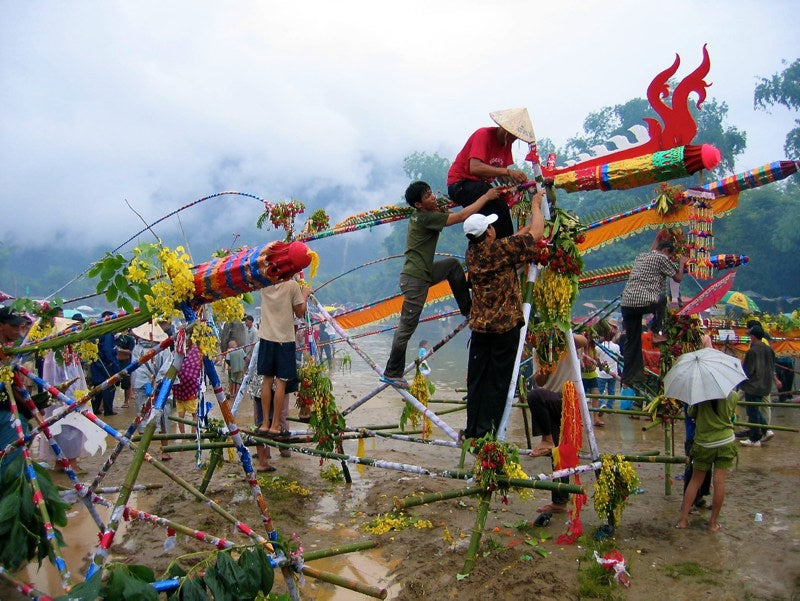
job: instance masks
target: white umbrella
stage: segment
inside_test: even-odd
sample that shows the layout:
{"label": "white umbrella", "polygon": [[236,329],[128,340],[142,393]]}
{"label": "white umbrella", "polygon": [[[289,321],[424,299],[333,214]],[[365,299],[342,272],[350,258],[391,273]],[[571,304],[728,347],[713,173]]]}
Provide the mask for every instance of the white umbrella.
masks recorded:
{"label": "white umbrella", "polygon": [[665,396],[680,400],[690,405],[696,404],[708,400],[726,398],[737,384],[747,379],[740,362],[737,358],[711,348],[703,349],[681,355],[664,378]]}

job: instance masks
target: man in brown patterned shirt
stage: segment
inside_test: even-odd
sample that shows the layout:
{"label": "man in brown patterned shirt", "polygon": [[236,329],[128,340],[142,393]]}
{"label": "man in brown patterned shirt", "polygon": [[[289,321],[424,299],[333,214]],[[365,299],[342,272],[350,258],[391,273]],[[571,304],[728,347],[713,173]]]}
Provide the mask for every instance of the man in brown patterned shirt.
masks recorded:
{"label": "man in brown patterned shirt", "polygon": [[531,214],[527,225],[511,236],[497,239],[493,224],[498,216],[475,214],[466,219],[463,227],[469,241],[466,257],[467,268],[473,291],[473,301],[469,320],[472,331],[468,363],[467,422],[463,435],[468,438],[481,437],[498,429],[503,412],[514,366],[520,329],[524,322],[521,291],[516,269],[516,265],[529,262],[534,258],[536,242],[543,237],[544,222],[541,210],[541,201],[545,192],[541,191],[531,200]]}

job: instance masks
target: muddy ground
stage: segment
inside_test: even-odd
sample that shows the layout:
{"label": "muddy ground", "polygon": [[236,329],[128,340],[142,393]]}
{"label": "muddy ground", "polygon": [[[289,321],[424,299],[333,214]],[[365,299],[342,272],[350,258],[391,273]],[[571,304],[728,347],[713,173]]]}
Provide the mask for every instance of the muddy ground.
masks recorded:
{"label": "muddy ground", "polygon": [[[524,527],[537,516],[536,508],[549,502],[549,493],[538,490],[530,501],[512,493],[507,506],[494,498],[486,525],[483,550],[470,576],[459,579],[476,513],[476,497],[457,498],[411,509],[407,514],[432,522],[432,529],[411,528],[378,536],[363,532],[362,525],[393,509],[393,499],[419,492],[452,490],[466,486],[464,482],[370,467],[350,466],[353,484],[333,483],[321,478],[319,460],[301,454],[273,459],[277,475],[309,490],[307,497],[276,490],[266,479],[262,481],[270,513],[281,534],[297,533],[305,550],[323,549],[359,540],[376,540],[376,549],[311,562],[310,566],[386,589],[390,599],[436,599],[483,600],[487,598],[556,600],[590,598],[645,600],[659,599],[774,600],[800,599],[800,505],[798,501],[800,434],[781,432],[762,448],[741,448],[738,466],[729,473],[721,533],[706,532],[707,509],[692,518],[689,530],[675,530],[683,482],[672,479],[672,495],[665,495],[665,468],[657,464],[636,465],[644,492],[631,497],[615,539],[600,549],[616,548],[628,562],[632,587],[596,586],[597,576],[591,574],[591,535],[600,523],[589,500],[581,515],[587,537],[575,545],[557,545],[556,538],[565,531],[565,518],[557,515],[546,529]],[[130,504],[216,535],[234,538],[231,525],[149,465],[144,466],[137,482],[164,485],[161,489],[135,495]],[[111,560],[150,565],[157,573],[182,554],[210,549],[206,545],[179,534],[176,549],[164,551],[165,530],[140,523],[125,526],[112,547]],[[459,449],[381,439],[365,441],[365,455],[437,470],[458,467]],[[619,415],[606,417],[607,426],[596,433],[602,451],[624,452],[663,451],[664,435],[660,428],[642,431],[643,422]],[[263,528],[237,463],[227,461],[217,472],[208,490],[208,495],[254,529]],[[65,554],[73,574],[84,574],[98,535],[85,510],[76,506],[64,536],[70,545]],[[403,403],[395,392],[384,391],[348,416],[349,426],[397,423]],[[348,406],[375,385],[375,376],[354,366],[352,373],[334,372],[335,392],[340,409]],[[331,600],[368,598],[358,593],[306,578],[300,586],[302,599]],[[178,453],[168,466],[197,486],[202,477],[192,453]],[[22,572],[21,577],[56,595],[60,593],[57,574],[49,566],[37,574],[34,566]],[[799,409],[773,409],[772,423],[800,427]],[[132,453],[125,453],[103,483],[110,486],[122,482]],[[514,412],[508,439],[527,447],[520,409]],[[549,471],[549,459],[523,457],[522,466],[529,474]],[[450,385],[440,383],[436,398],[458,400],[462,395]],[[130,408],[108,419],[115,427],[124,428],[133,416]],[[102,463],[104,457],[86,457],[80,462],[91,476]],[[453,429],[463,428],[463,411],[444,416]],[[0,599],[23,598],[5,585],[0,586]],[[249,401],[240,415],[242,425],[252,423]],[[682,449],[683,426],[676,426],[676,449]],[[595,480],[591,474],[582,478],[590,495]],[[357,454],[357,442],[345,444],[345,453]],[[281,576],[277,576],[275,592],[286,591]],[[436,412],[453,406],[433,403]],[[682,467],[672,466],[672,477],[682,473]],[[53,478],[66,485],[66,477],[57,473]]]}

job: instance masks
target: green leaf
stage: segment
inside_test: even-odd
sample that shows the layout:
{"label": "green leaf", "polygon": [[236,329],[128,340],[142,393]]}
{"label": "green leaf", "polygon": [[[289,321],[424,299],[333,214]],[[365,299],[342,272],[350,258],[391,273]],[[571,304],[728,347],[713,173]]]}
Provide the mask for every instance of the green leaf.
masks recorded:
{"label": "green leaf", "polygon": [[5,521],[17,515],[18,514],[21,501],[20,495],[18,491],[15,492],[9,491],[0,502],[0,522]]}
{"label": "green leaf", "polygon": [[257,557],[261,568],[261,591],[267,593],[271,591],[274,583],[274,571],[264,550],[260,545],[256,550]]}
{"label": "green leaf", "polygon": [[89,580],[79,583],[72,588],[68,594],[57,597],[55,601],[96,601],[100,596],[101,581],[102,575],[102,570],[98,570]]}
{"label": "green leaf", "polygon": [[242,571],[232,558],[229,552],[220,552],[217,556],[215,569],[220,579],[228,589],[235,590],[238,586],[241,577]]}
{"label": "green leaf", "polygon": [[117,600],[122,601],[125,588],[125,582],[127,571],[124,565],[119,563],[109,565],[107,569],[109,576],[103,591],[103,597],[110,601]]}
{"label": "green leaf", "polygon": [[127,313],[132,313],[134,310],[134,306],[130,300],[126,298],[119,299],[119,306]]}
{"label": "green leaf", "polygon": [[128,282],[124,275],[120,274],[117,274],[114,279],[114,284],[117,289],[121,292],[123,291],[127,291],[130,287]]}
{"label": "green leaf", "polygon": [[545,558],[548,557],[549,553],[549,552],[543,549],[536,549],[535,551],[541,556]]}
{"label": "green leaf", "polygon": [[532,556],[528,554],[524,554],[518,558],[522,561],[532,561],[533,557]]}
{"label": "green leaf", "polygon": [[106,299],[113,304],[116,300],[118,295],[118,291],[114,286],[109,286],[105,293]]}
{"label": "green leaf", "polygon": [[539,542],[537,540],[525,539],[525,543],[531,546],[538,546]]}
{"label": "green leaf", "polygon": [[155,575],[152,569],[144,565],[140,565],[134,564],[127,566],[129,572],[139,580],[149,583],[155,582]]}
{"label": "green leaf", "polygon": [[184,601],[210,601],[207,593],[199,578],[189,577],[183,581],[183,583],[180,589],[180,598]]}
{"label": "green leaf", "polygon": [[461,581],[466,579],[467,577],[468,579],[469,574],[457,574],[456,577],[457,581]]}
{"label": "green leaf", "polygon": [[89,269],[87,272],[87,276],[90,278],[95,278],[100,272],[102,268],[102,265],[98,262],[99,263],[94,263]]}
{"label": "green leaf", "polygon": [[261,587],[261,568],[260,561],[255,550],[246,550],[239,557],[238,564],[242,571],[242,576],[240,582],[239,595],[247,598],[254,598]]}
{"label": "green leaf", "polygon": [[216,570],[210,569],[205,572],[204,583],[213,596],[215,601],[228,601],[232,599],[231,591],[226,587],[217,574]]}
{"label": "green leaf", "polygon": [[154,588],[147,582],[133,577],[129,574],[124,578],[123,601],[131,600],[142,601],[158,601],[158,594]]}
{"label": "green leaf", "polygon": [[167,579],[177,577],[181,578],[186,576],[187,572],[176,562],[174,560],[168,567],[164,579]]}

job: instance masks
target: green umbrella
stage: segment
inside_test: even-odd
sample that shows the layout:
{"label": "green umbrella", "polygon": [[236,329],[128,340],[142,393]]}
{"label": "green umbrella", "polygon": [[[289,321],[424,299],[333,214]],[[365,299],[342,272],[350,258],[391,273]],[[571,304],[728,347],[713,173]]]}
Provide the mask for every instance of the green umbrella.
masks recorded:
{"label": "green umbrella", "polygon": [[761,311],[756,303],[748,296],[738,291],[730,291],[722,297],[721,302],[741,308],[746,311],[755,312]]}

